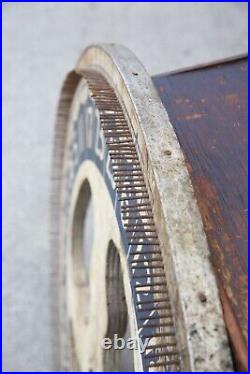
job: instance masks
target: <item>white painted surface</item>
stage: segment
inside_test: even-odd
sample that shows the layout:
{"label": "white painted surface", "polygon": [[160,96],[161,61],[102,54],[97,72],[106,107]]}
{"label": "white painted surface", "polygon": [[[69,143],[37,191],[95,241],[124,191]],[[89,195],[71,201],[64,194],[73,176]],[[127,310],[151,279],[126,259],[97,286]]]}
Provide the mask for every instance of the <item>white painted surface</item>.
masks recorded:
{"label": "white painted surface", "polygon": [[66,72],[73,67],[81,52],[89,44],[103,42],[112,42],[126,45],[137,55],[151,74],[155,74],[195,64],[246,52],[247,48],[247,5],[242,3],[157,3],[119,3],[38,3],[3,3],[3,97],[4,101],[3,118],[3,214],[4,218],[3,231],[3,255],[4,273],[3,366],[3,371],[50,371],[53,366],[52,348],[53,344],[53,327],[50,323],[50,306],[53,301],[50,296],[49,283],[50,274],[48,236],[48,200],[50,161],[54,117],[60,87]]}

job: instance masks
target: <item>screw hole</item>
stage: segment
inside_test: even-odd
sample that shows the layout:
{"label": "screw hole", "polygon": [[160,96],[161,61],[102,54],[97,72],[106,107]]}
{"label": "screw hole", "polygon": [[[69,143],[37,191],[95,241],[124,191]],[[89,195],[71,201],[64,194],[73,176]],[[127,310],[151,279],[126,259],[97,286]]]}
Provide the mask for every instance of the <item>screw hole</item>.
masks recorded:
{"label": "screw hole", "polygon": [[165,155],[170,156],[172,155],[172,152],[169,150],[165,150],[164,153]]}
{"label": "screw hole", "polygon": [[205,294],[202,292],[200,292],[198,296],[199,296],[199,300],[203,303],[206,303],[207,302],[207,298]]}

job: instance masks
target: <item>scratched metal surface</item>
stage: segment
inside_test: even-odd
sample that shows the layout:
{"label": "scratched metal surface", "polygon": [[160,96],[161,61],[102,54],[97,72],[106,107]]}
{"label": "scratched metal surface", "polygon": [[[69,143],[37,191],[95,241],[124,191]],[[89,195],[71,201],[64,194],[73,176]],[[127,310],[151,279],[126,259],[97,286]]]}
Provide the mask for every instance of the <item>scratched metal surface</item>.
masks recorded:
{"label": "scratched metal surface", "polygon": [[247,259],[248,254],[247,249],[247,57],[234,60],[196,68],[174,73],[157,76],[153,79],[165,107],[167,111],[184,153],[203,221],[211,254],[211,260],[217,276],[226,324],[235,354],[236,364],[236,369],[244,370],[247,365],[247,294],[248,290]]}

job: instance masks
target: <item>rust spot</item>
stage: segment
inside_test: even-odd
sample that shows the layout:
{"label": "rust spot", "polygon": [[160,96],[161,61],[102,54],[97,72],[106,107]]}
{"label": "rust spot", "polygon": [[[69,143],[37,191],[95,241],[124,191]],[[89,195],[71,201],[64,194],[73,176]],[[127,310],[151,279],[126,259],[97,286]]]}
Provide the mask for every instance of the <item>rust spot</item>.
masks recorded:
{"label": "rust spot", "polygon": [[237,358],[238,371],[248,371],[248,352],[245,338],[240,328],[236,319],[231,305],[230,300],[218,278],[218,284],[220,291],[220,296],[223,308],[224,316],[229,334],[232,346]]}
{"label": "rust spot", "polygon": [[218,198],[217,193],[215,188],[205,177],[201,176],[196,176],[195,179],[196,182],[199,186],[201,191],[202,190],[210,201],[212,198],[213,200],[217,200]]}
{"label": "rust spot", "polygon": [[224,99],[226,103],[231,104],[229,105],[238,104],[239,100],[238,94],[230,93],[232,94],[229,94],[225,95]]}

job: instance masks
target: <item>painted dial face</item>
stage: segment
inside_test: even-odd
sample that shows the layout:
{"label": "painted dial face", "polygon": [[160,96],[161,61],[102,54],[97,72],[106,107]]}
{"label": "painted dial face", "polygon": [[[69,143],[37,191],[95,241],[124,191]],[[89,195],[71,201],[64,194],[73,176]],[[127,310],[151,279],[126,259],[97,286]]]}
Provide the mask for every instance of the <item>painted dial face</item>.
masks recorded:
{"label": "painted dial face", "polygon": [[[117,98],[105,79],[97,71],[83,73],[85,78],[80,82],[74,98],[71,110],[65,161],[65,187],[64,192],[65,236],[64,240],[65,246],[68,314],[72,324],[72,331],[78,364],[81,371],[111,369],[117,361],[119,371],[123,362],[132,362],[136,370],[151,371],[159,370],[176,371],[179,367],[177,345],[163,262],[149,196],[138,154],[139,150],[136,140],[130,129],[129,123]],[[133,352],[133,359],[126,351],[125,356],[112,351],[107,354],[100,347],[100,340],[115,334],[126,336],[131,335],[140,340],[148,347],[143,353]]]}

